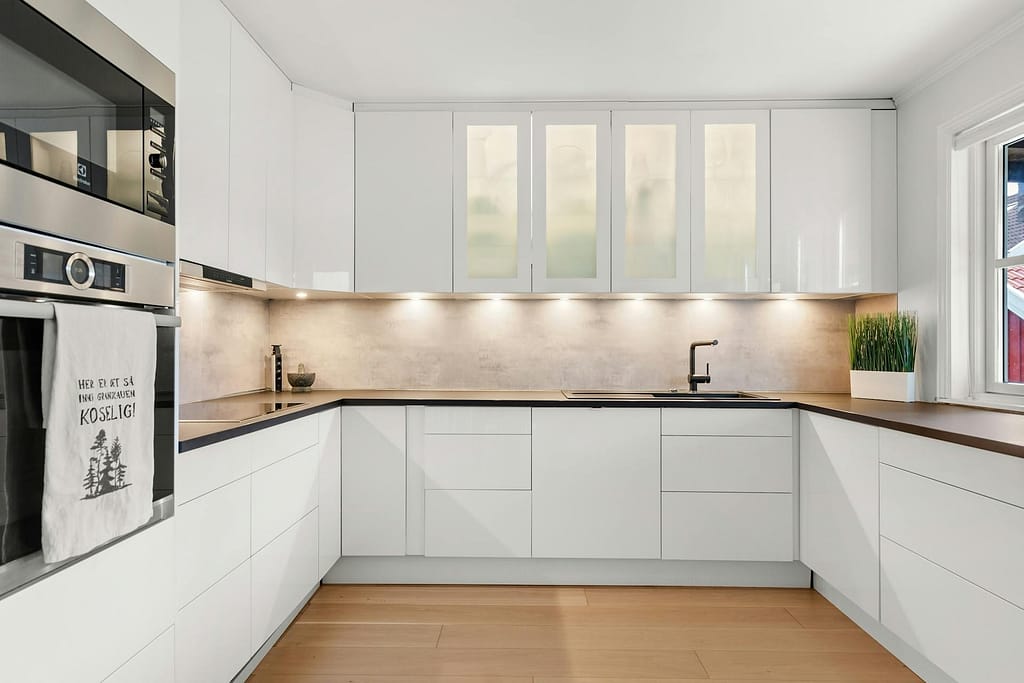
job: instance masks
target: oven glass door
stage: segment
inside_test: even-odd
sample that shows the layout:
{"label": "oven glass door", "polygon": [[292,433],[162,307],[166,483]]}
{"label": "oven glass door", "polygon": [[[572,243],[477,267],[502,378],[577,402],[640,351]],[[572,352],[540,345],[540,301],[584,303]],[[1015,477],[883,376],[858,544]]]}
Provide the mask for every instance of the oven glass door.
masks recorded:
{"label": "oven glass door", "polygon": [[[41,365],[43,321],[29,318],[0,317],[0,565],[34,553],[41,548],[41,512],[45,442],[41,406]],[[174,402],[174,362],[175,328],[157,327],[157,356],[154,415],[154,502],[173,493],[175,437]]]}
{"label": "oven glass door", "polygon": [[173,143],[173,109],[144,87],[20,0],[0,0],[0,119],[0,161],[167,222],[173,223],[173,210],[170,153]]}

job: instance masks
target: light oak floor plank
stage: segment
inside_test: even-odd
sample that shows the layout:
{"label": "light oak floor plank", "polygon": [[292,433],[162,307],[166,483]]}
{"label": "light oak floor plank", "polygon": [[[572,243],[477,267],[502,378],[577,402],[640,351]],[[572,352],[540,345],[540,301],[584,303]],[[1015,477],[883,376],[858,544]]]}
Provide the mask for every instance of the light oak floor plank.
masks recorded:
{"label": "light oak floor plank", "polygon": [[564,651],[553,649],[456,649],[312,647],[274,647],[260,665],[263,672],[329,675],[393,675],[504,676],[600,676],[634,678],[705,678],[704,670],[694,652],[599,650]]}
{"label": "light oak floor plank", "polygon": [[715,650],[811,652],[885,653],[885,649],[861,630],[782,628],[693,628],[639,626],[578,626],[568,625],[544,626],[477,624],[445,624],[437,646],[441,648],[536,648],[582,649]]}
{"label": "light oak floor plank", "polygon": [[[259,671],[248,679],[248,683],[533,683],[533,678],[528,676],[524,677],[434,676],[375,676],[353,675],[313,675],[266,673]],[[609,679],[600,679],[604,682]]]}
{"label": "light oak floor plank", "polygon": [[900,683],[904,681],[920,681],[918,677],[890,653],[867,654],[798,652],[729,652],[700,650],[697,654],[712,679],[809,680]]}
{"label": "light oak floor plank", "polygon": [[328,602],[363,604],[448,605],[578,606],[588,605],[585,589],[581,587],[543,586],[476,586],[442,585],[409,586],[377,585],[335,585],[323,585],[311,601],[315,603]]}
{"label": "light oak floor plank", "polygon": [[815,591],[806,589],[778,588],[757,589],[724,587],[634,587],[602,586],[585,588],[588,604],[594,606],[654,606],[663,605],[667,602],[677,606],[713,606],[752,607],[761,606],[798,607],[831,606],[826,599]]}
{"label": "light oak floor plank", "polygon": [[440,624],[330,624],[308,623],[295,621],[278,642],[280,646],[287,647],[318,646],[373,647],[435,647],[442,628]]}
{"label": "light oak floor plank", "polygon": [[822,629],[855,629],[860,630],[858,626],[837,608],[830,604],[817,607],[786,607],[787,611],[805,628]]}
{"label": "light oak floor plank", "polygon": [[764,627],[784,627],[799,628],[800,624],[783,607],[675,607],[670,605],[631,608],[577,607],[543,607],[438,605],[368,605],[312,602],[301,617],[301,623],[359,623],[555,625],[566,624],[589,625],[710,626],[745,628]]}

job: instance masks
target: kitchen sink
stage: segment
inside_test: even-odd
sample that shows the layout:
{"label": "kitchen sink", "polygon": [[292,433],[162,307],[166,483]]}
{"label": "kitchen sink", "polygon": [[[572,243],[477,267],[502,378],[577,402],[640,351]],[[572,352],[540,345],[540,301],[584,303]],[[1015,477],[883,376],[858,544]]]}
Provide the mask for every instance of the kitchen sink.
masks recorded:
{"label": "kitchen sink", "polygon": [[713,391],[697,392],[675,391],[623,392],[583,391],[562,391],[563,395],[568,399],[577,400],[663,400],[700,401],[776,401],[780,399],[762,396],[746,392],[732,391],[717,392]]}

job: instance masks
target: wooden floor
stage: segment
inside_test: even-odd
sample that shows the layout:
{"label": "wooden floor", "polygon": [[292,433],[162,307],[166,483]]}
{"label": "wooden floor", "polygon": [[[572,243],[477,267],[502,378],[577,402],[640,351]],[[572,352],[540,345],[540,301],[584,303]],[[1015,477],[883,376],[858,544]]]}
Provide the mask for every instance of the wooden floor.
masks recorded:
{"label": "wooden floor", "polygon": [[618,683],[657,680],[663,683],[710,679],[718,681],[917,681],[921,680],[817,593],[803,589],[441,586],[366,586],[324,585],[249,679],[261,683],[292,681],[299,683]]}

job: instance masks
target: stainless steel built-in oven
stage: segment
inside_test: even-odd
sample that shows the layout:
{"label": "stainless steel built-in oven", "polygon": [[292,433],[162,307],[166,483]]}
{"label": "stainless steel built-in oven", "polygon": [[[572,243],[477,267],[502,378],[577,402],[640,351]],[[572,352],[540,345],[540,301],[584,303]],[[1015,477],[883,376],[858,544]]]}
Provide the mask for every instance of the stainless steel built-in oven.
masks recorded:
{"label": "stainless steel built-in oven", "polygon": [[153,313],[157,332],[154,416],[154,523],[172,514],[175,451],[175,331],[180,321],[174,316],[175,280],[173,264],[0,225],[0,596],[20,588],[60,566],[43,565],[39,551],[45,434],[42,426],[41,379],[43,321],[53,315],[53,302],[128,307]]}
{"label": "stainless steel built-in oven", "polygon": [[169,262],[174,261],[174,75],[83,0],[0,0],[0,221],[19,226]]}

